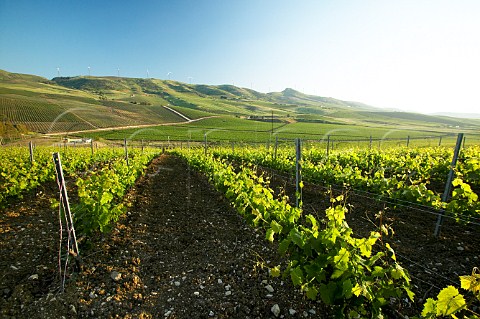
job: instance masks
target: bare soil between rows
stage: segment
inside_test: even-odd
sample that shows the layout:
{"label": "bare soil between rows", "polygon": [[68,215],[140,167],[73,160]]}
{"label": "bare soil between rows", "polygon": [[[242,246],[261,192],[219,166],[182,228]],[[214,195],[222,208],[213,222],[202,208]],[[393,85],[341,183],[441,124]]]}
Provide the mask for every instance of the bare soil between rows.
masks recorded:
{"label": "bare soil between rows", "polygon": [[[393,205],[373,194],[351,190],[347,188],[333,188],[309,183],[305,183],[302,193],[303,210],[305,214],[312,214],[320,220],[324,217],[324,210],[331,206],[330,198],[343,194],[349,213],[345,216],[348,223],[356,237],[367,237],[371,231],[379,231],[380,224],[389,225],[394,232],[393,236],[383,237],[383,241],[387,242],[392,246],[401,265],[408,270],[412,280],[412,290],[415,294],[415,303],[405,299],[399,306],[399,312],[406,316],[419,315],[427,298],[436,298],[440,290],[450,285],[454,286],[467,296],[474,300],[465,290],[460,289],[459,275],[470,275],[474,267],[480,267],[480,225],[457,223],[454,218],[444,217],[439,236],[435,238],[434,233],[438,215],[436,211],[411,203],[403,202]],[[270,186],[278,194],[283,193],[293,198],[295,191],[295,183],[294,179],[274,170],[264,168],[260,170],[270,178]],[[480,311],[480,304],[476,300],[470,307],[476,312]]]}
{"label": "bare soil between rows", "polygon": [[126,196],[131,205],[127,213],[108,234],[98,234],[80,244],[82,261],[80,269],[73,271],[73,261],[69,269],[65,292],[61,292],[58,266],[59,232],[58,211],[50,207],[50,198],[57,197],[54,185],[47,186],[16,201],[0,213],[0,317],[5,318],[261,318],[275,317],[271,310],[277,304],[283,317],[329,317],[325,306],[318,302],[309,301],[293,287],[289,281],[268,276],[268,267],[281,263],[275,247],[264,240],[264,232],[252,228],[232,209],[224,197],[211,187],[205,177],[190,170],[184,161],[172,156],[162,155],[151,163],[146,174]]}
{"label": "bare soil between rows", "polygon": [[[265,241],[263,231],[249,227],[223,197],[211,187],[205,177],[191,170],[184,161],[170,155],[162,155],[151,163],[145,176],[141,178],[127,196],[130,206],[127,213],[108,234],[98,234],[80,245],[82,259],[81,268],[74,271],[73,262],[69,268],[65,291],[61,293],[58,266],[59,232],[58,211],[50,207],[50,199],[58,197],[54,185],[46,185],[26,195],[24,199],[14,201],[5,209],[0,210],[0,317],[6,318],[274,318],[271,308],[277,304],[283,318],[330,318],[331,314],[321,302],[308,300],[285,279],[269,277],[267,268],[284,262],[277,254],[275,246]],[[401,302],[399,312],[406,314],[418,314],[424,300],[437,294],[440,289],[452,284],[458,284],[458,275],[469,274],[474,266],[480,266],[480,239],[478,227],[461,225],[447,219],[439,238],[432,237],[436,216],[407,207],[387,208],[384,203],[354,192],[336,191],[345,193],[349,207],[348,222],[358,236],[366,236],[380,224],[375,215],[380,211],[384,212],[382,222],[390,224],[395,231],[394,237],[387,239],[395,250],[402,265],[409,270],[417,298],[415,303]],[[307,184],[303,190],[304,210],[321,218],[324,211],[330,204],[330,195],[320,186]],[[278,193],[285,193],[293,198],[294,190],[293,181],[273,171],[263,170],[271,179],[271,187]]]}

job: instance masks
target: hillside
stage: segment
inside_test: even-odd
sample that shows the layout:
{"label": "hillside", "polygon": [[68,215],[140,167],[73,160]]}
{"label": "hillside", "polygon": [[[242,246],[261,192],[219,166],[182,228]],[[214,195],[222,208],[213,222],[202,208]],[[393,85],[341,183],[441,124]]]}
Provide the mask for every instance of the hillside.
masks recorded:
{"label": "hillside", "polygon": [[[107,98],[98,91],[92,88],[89,80],[79,78],[78,82],[90,89],[78,89],[57,84],[57,82],[35,76],[10,73],[3,71],[0,74],[0,117],[4,123],[19,124],[24,124],[30,131],[43,133],[54,132],[66,132],[74,130],[80,130],[146,124],[159,124],[169,122],[180,122],[184,119],[163,107],[166,103],[162,101],[151,103],[141,97],[115,101]],[[109,83],[115,84],[115,81],[109,81],[101,80],[102,88]],[[129,93],[124,93],[128,98],[133,95]]]}
{"label": "hillside", "polygon": [[476,126],[480,125],[480,121],[475,120],[467,121],[449,116],[426,115],[415,113],[385,111],[360,102],[346,101],[333,98],[310,95],[288,88],[281,92],[261,93],[250,89],[242,88],[231,85],[193,85],[180,82],[154,79],[144,79],[109,77],[73,77],[71,78],[54,78],[53,81],[60,85],[74,89],[90,91],[115,100],[129,100],[126,94],[147,96],[152,99],[169,104],[194,117],[198,111],[217,114],[231,114],[239,116],[270,116],[272,111],[278,116],[290,116],[301,121],[327,121],[351,123],[353,119],[365,123],[375,123],[385,125],[398,125],[399,120],[408,124],[447,127],[455,127]]}
{"label": "hillside", "polygon": [[292,89],[288,88],[281,92],[269,93],[261,93],[250,89],[242,88],[231,85],[198,85],[166,80],[111,77],[62,77],[51,80],[60,85],[74,89],[91,92],[112,99],[125,100],[125,94],[139,94],[148,95],[153,98],[161,99],[165,102],[174,106],[187,107],[213,113],[233,113],[237,115],[269,115],[272,109],[294,111],[301,114],[295,109],[300,107],[348,109],[361,110],[372,110],[376,109],[357,102],[348,102],[330,98],[308,95]]}
{"label": "hillside", "polygon": [[174,81],[149,78],[103,77],[84,76],[68,77],[56,77],[51,80],[33,75],[12,73],[0,70],[0,117],[3,123],[3,132],[8,127],[11,132],[23,133],[27,130],[40,133],[57,132],[67,132],[144,125],[154,125],[186,122],[184,118],[163,106],[167,106],[191,119],[213,116],[232,116],[262,120],[270,120],[273,114],[276,122],[290,123],[297,122],[359,125],[363,127],[375,127],[449,131],[460,129],[480,129],[480,119],[459,119],[451,117],[402,112],[390,112],[358,102],[344,101],[333,98],[310,95],[288,88],[280,92],[263,93],[230,85],[214,85],[190,84]]}

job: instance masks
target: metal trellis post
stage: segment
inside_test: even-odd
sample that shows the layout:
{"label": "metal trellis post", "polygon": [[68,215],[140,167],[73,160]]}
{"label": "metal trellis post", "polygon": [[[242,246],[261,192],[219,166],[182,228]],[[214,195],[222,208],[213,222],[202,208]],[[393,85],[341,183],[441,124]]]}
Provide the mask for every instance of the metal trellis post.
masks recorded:
{"label": "metal trellis post", "polygon": [[[456,144],[452,161],[450,166],[450,170],[447,179],[447,181],[444,192],[442,196],[442,202],[447,202],[449,198],[452,185],[453,176],[459,153],[462,143],[464,135],[463,133],[459,133],[458,135]],[[434,233],[434,235],[436,238],[439,234],[441,226],[442,226],[444,211],[442,211],[438,216],[436,225]]]}
{"label": "metal trellis post", "polygon": [[330,135],[328,135],[327,138],[327,145],[326,154],[327,158],[329,156],[330,142]]}
{"label": "metal trellis post", "polygon": [[301,163],[300,165],[301,157],[301,141],[299,138],[295,139],[296,157],[296,207],[300,207],[301,202],[302,200],[301,173]]}
{"label": "metal trellis post", "polygon": [[204,153],[206,157],[207,154],[207,135],[205,132],[204,137]]}

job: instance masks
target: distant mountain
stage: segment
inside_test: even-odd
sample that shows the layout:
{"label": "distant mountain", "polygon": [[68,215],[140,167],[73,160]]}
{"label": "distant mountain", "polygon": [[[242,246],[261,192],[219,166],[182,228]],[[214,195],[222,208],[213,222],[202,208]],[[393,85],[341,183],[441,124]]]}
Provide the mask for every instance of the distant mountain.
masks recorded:
{"label": "distant mountain", "polygon": [[480,113],[463,113],[445,112],[437,112],[439,113],[434,113],[430,115],[442,116],[453,117],[457,118],[474,119],[480,119]]}
{"label": "distant mountain", "polygon": [[440,123],[450,127],[462,126],[466,125],[464,121],[460,119],[452,117],[442,116],[424,115],[426,114],[413,113],[407,112],[375,111],[373,112],[361,112],[363,115],[378,119],[382,118],[390,120],[393,119],[401,120],[401,121],[433,123],[439,124]]}
{"label": "distant mountain", "polygon": [[329,97],[324,97],[312,95],[308,95],[290,88],[287,88],[281,92],[266,93],[272,100],[280,102],[301,105],[314,106],[326,106],[326,105],[339,107],[344,108],[352,108],[360,110],[377,110],[379,109],[359,102],[344,101],[337,99]]}

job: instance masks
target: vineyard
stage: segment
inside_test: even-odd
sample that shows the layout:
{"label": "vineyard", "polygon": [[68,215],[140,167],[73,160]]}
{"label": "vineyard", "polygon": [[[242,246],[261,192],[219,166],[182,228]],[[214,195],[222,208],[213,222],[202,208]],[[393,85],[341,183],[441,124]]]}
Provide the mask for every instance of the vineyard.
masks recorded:
{"label": "vineyard", "polygon": [[[90,129],[94,127],[85,122],[70,112],[66,112],[68,108],[55,104],[45,103],[33,100],[21,99],[14,99],[3,97],[0,100],[0,112],[5,119],[15,124],[18,123],[24,124],[29,130],[41,132],[55,132],[72,130],[73,127],[78,130],[85,129]],[[58,119],[58,121],[53,120]]]}
{"label": "vineyard", "polygon": [[86,104],[78,100],[61,100],[57,102],[52,102],[48,99],[11,98],[2,96],[0,99],[0,108],[1,120],[14,124],[22,124],[26,126],[29,131],[45,133],[66,132],[87,130],[99,128],[145,124],[156,124],[166,122],[177,122],[183,120],[178,116],[159,105],[140,105],[121,102],[103,101],[102,105],[94,104]]}
{"label": "vineyard", "polygon": [[[418,149],[400,148],[387,151],[371,150],[337,152],[328,156],[323,149],[311,148],[303,151],[301,166],[304,179],[313,183],[320,183],[325,186],[339,186],[367,192],[387,198],[413,202],[439,209],[445,209],[452,216],[463,221],[474,220],[478,222],[480,217],[480,203],[477,198],[480,191],[480,147],[476,146],[463,150],[455,171],[453,182],[453,195],[448,202],[442,202],[441,196],[444,191],[447,176],[449,172],[451,160],[453,156],[453,149],[439,148],[424,148]],[[295,170],[295,160],[296,156],[293,147],[281,149],[265,148],[232,150],[228,148],[212,150],[213,155],[218,158],[245,162],[273,169],[286,174],[293,174]]]}
{"label": "vineyard", "polygon": [[[479,266],[478,233],[480,222],[479,192],[480,147],[463,148],[453,171],[452,188],[446,201],[443,197],[454,149],[437,147],[329,151],[312,147],[303,147],[300,158],[292,144],[281,147],[218,147],[176,148],[161,156],[161,149],[124,147],[120,148],[34,148],[32,161],[26,147],[1,148],[0,157],[0,252],[9,257],[0,263],[1,310],[3,316],[34,316],[38,307],[50,310],[50,316],[63,315],[83,317],[156,317],[160,315],[171,318],[214,317],[220,318],[295,317],[400,318],[404,315],[430,318],[453,315],[477,318],[480,276],[474,269]],[[60,152],[80,247],[80,257],[66,266],[66,290],[61,292],[57,257],[59,206],[52,152]],[[432,231],[439,215],[444,218],[440,236],[434,236]],[[296,186],[295,175],[303,178]]]}

